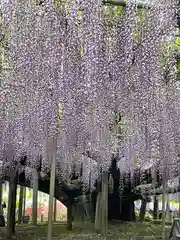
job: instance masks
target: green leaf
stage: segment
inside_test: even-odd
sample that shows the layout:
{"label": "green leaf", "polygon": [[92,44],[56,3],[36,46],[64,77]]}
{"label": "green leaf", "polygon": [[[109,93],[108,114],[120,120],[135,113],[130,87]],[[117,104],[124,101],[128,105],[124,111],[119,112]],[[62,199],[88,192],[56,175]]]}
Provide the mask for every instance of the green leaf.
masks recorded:
{"label": "green leaf", "polygon": [[77,13],[78,18],[79,17],[82,17],[82,11],[80,9]]}
{"label": "green leaf", "polygon": [[115,15],[115,17],[121,16],[123,14],[124,8],[120,6],[121,7],[117,7],[117,8],[114,15]]}

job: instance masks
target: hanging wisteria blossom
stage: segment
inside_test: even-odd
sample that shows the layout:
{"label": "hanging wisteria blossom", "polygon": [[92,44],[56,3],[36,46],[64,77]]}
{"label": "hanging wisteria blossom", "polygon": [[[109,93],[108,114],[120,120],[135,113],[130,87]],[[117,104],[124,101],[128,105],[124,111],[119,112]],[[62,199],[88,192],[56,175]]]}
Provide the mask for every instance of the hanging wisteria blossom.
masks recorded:
{"label": "hanging wisteria blossom", "polygon": [[175,44],[176,28],[174,17],[177,1],[169,1],[161,0],[155,5],[142,9],[141,19],[139,20],[137,4],[135,0],[128,1],[121,17],[113,17],[110,22],[107,18],[107,9],[100,0],[69,0],[60,10],[56,9],[52,1],[4,1],[0,5],[0,10],[2,14],[2,23],[6,29],[8,48],[5,50],[9,67],[9,75],[1,72],[3,84],[1,98],[3,109],[0,125],[0,158],[3,168],[7,167],[7,174],[11,174],[12,167],[11,163],[18,162],[22,156],[27,156],[28,167],[24,169],[27,179],[32,177],[32,169],[41,166],[41,172],[49,173],[51,166],[53,146],[52,139],[57,138],[57,176],[60,181],[68,181],[73,169],[80,175],[80,170],[79,166],[83,166],[82,178],[85,185],[93,187],[98,176],[98,172],[109,168],[112,160],[112,155],[119,156],[119,166],[121,174],[128,173],[132,176],[137,168],[137,159],[142,170],[152,167],[160,166],[161,173],[171,165],[171,169],[167,174],[168,178],[175,177],[180,154],[180,128],[179,107],[180,95],[179,86],[176,81],[176,70],[175,53],[172,48],[165,57],[165,46]]}

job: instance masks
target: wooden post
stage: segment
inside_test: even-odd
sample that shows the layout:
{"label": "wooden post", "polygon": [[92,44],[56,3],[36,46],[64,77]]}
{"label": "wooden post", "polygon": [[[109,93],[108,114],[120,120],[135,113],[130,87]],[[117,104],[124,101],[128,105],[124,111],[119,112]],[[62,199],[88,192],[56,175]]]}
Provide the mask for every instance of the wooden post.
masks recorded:
{"label": "wooden post", "polygon": [[162,202],[162,240],[165,240],[165,233],[166,235],[165,231],[166,217],[166,210],[165,201],[165,197],[166,195],[164,190],[163,189]]}
{"label": "wooden post", "polygon": [[88,221],[91,221],[91,216],[90,212],[89,203],[86,201],[89,201],[86,195],[84,197],[83,195],[84,207]]}
{"label": "wooden post", "polygon": [[51,165],[51,171],[50,184],[49,201],[49,208],[48,221],[48,225],[47,240],[51,240],[52,238],[52,223],[53,207],[53,203],[55,187],[56,168],[56,162],[57,146],[57,139],[55,135],[52,140],[52,148]]}
{"label": "wooden post", "polygon": [[57,207],[57,201],[55,197],[54,200],[54,213],[53,220],[56,221]]}
{"label": "wooden post", "polygon": [[140,214],[139,218],[140,222],[143,222],[144,220],[145,215],[146,211],[147,200],[146,199],[142,199],[141,203]]}
{"label": "wooden post", "polygon": [[167,194],[167,199],[166,206],[166,210],[167,220],[170,221],[171,219],[170,209],[170,205],[169,194]]}
{"label": "wooden post", "polygon": [[[180,217],[180,191],[178,194],[178,204],[179,202],[178,207],[179,207],[178,212],[178,217]],[[179,171],[179,176],[180,174],[180,165],[178,169]],[[180,185],[180,176],[179,178],[179,187]],[[180,157],[180,156],[179,155],[179,157]],[[172,220],[173,222],[173,219]]]}
{"label": "wooden post", "polygon": [[178,194],[179,207],[178,213],[178,217],[180,217],[180,191]]}
{"label": "wooden post", "polygon": [[100,230],[101,223],[100,225],[101,219],[101,192],[99,192],[97,196],[96,205],[95,220],[94,226],[95,230],[99,232]]}
{"label": "wooden post", "polygon": [[32,219],[32,223],[33,225],[37,225],[37,216],[38,200],[38,185],[39,181],[38,176],[38,171],[37,173],[36,169],[34,169],[33,174],[33,181],[34,179],[33,184],[33,210]]}
{"label": "wooden post", "polygon": [[165,240],[166,238],[166,211],[165,200],[166,196],[167,180],[168,173],[167,158],[165,154],[164,144],[163,140],[163,136],[162,134],[164,130],[164,123],[163,118],[164,120],[163,112],[161,112],[160,115],[160,128],[159,145],[160,159],[161,159],[163,167],[163,187],[162,204],[162,240]]}
{"label": "wooden post", "polygon": [[2,182],[0,182],[0,210],[1,208],[2,200],[3,186]]}
{"label": "wooden post", "polygon": [[16,208],[16,202],[17,184],[17,167],[9,183],[9,188],[8,205],[7,223],[7,228],[6,235],[7,239],[11,239],[13,234],[14,232],[15,234],[15,228],[16,218],[15,214]]}
{"label": "wooden post", "polygon": [[68,230],[72,230],[72,199],[69,195],[68,200],[67,215],[67,228]]}
{"label": "wooden post", "polygon": [[26,187],[24,187],[23,194],[23,212],[22,216],[24,217],[25,216],[26,208]]}
{"label": "wooden post", "polygon": [[163,184],[163,188],[162,201],[162,240],[165,240],[166,238],[166,230],[165,232],[166,228],[165,230],[166,224],[166,200],[165,202],[166,198],[166,189],[167,185],[166,180],[166,171],[164,174]]}
{"label": "wooden post", "polygon": [[12,215],[12,220],[13,218],[12,223],[12,233],[15,233],[16,217],[16,205],[17,191],[17,180],[16,182],[17,178],[16,177],[15,181],[14,186],[15,184],[14,188],[13,199],[12,210],[13,208]]}
{"label": "wooden post", "polygon": [[106,240],[108,233],[108,171],[105,171],[102,175],[102,196],[101,203],[102,207],[101,216],[101,233]]}
{"label": "wooden post", "polygon": [[153,215],[154,220],[157,220],[158,214],[158,201],[157,196],[154,196],[154,202]]}
{"label": "wooden post", "polygon": [[19,206],[18,217],[18,223],[20,224],[22,221],[22,217],[23,203],[23,193],[24,187],[22,186],[20,186],[19,202]]}

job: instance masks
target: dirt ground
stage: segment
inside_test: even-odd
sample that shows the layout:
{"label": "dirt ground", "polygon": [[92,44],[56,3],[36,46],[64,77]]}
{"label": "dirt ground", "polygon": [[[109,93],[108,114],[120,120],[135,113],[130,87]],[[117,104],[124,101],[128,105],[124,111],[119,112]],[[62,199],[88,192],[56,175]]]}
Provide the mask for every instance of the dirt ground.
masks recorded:
{"label": "dirt ground", "polygon": [[[125,223],[116,222],[109,224],[108,235],[108,240],[140,240],[147,239],[145,240],[161,239],[161,225],[157,224],[149,223]],[[103,239],[100,234],[95,232],[91,223],[85,222],[87,223],[74,223],[72,231],[67,231],[65,223],[57,223],[53,224],[53,240],[60,240],[58,239],[65,240],[99,240]],[[12,239],[23,240],[43,240],[47,238],[47,224],[43,224],[36,227],[29,225],[20,225],[16,227],[16,234]],[[5,228],[0,228],[0,240],[5,239]],[[167,226],[166,228],[167,240],[170,232],[170,226]]]}

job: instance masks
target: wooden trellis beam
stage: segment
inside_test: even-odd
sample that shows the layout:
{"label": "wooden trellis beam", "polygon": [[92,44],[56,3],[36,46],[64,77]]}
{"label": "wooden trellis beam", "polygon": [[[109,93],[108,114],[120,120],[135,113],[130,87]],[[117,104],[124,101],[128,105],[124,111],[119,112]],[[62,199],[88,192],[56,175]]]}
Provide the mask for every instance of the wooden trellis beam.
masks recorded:
{"label": "wooden trellis beam", "polygon": [[[127,1],[125,0],[102,0],[104,5],[108,4],[106,5],[122,6],[125,7],[127,3]],[[150,4],[146,2],[148,1],[144,0],[137,0],[137,4],[138,8],[145,8],[143,7],[147,8],[145,7],[149,8],[151,6],[155,5],[156,3],[155,1]],[[177,18],[177,22],[179,29],[180,27],[180,0],[179,0],[178,5]]]}
{"label": "wooden trellis beam", "polygon": [[[126,0],[103,0],[104,5],[105,4],[108,4],[116,6],[126,6],[127,2]],[[138,3],[137,4],[139,8],[148,7],[149,5],[144,1],[140,0],[136,2]]]}
{"label": "wooden trellis beam", "polygon": [[103,0],[103,4],[108,4],[118,6],[126,6],[126,2],[123,0]]}

